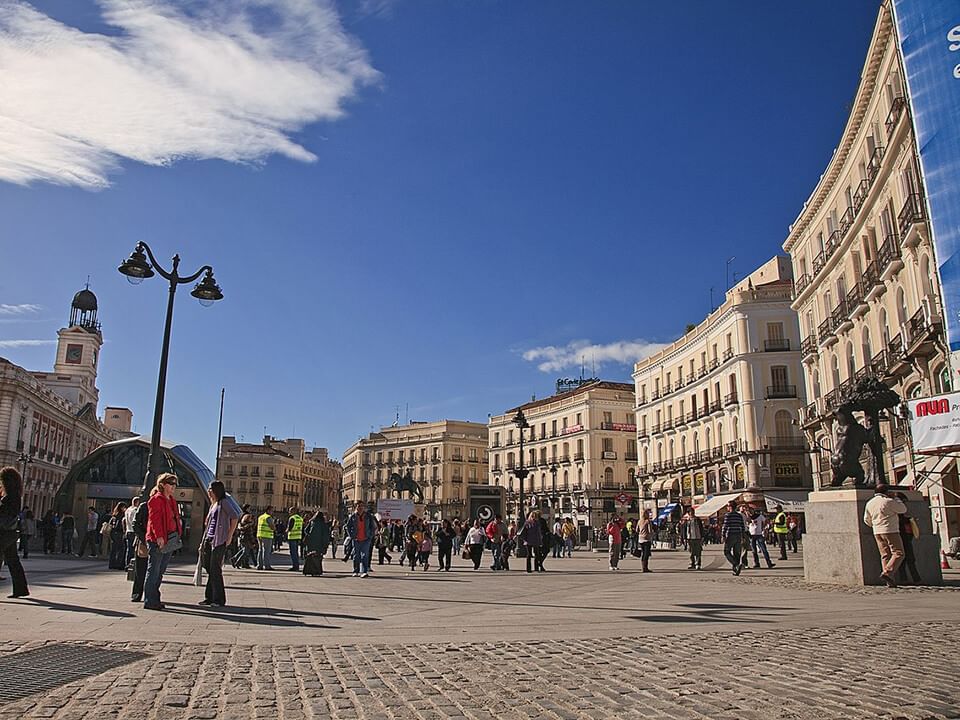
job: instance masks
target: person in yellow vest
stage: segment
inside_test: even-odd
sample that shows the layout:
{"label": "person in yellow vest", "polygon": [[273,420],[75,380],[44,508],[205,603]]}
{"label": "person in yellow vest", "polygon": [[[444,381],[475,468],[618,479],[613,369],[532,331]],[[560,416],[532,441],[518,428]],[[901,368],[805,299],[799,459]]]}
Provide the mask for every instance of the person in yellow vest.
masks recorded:
{"label": "person in yellow vest", "polygon": [[303,526],[304,522],[302,516],[299,515],[296,508],[290,507],[288,515],[287,533],[286,533],[291,561],[291,571],[299,571],[300,567],[299,556],[299,549],[302,536]]}
{"label": "person in yellow vest", "polygon": [[268,506],[264,512],[258,517],[257,526],[257,536],[259,547],[259,551],[257,561],[257,569],[262,570],[273,570],[271,562],[275,523],[274,519],[271,514],[273,510],[272,506]]}
{"label": "person in yellow vest", "polygon": [[773,527],[780,551],[780,560],[787,560],[787,540],[789,531],[787,516],[781,505],[776,505],[775,509],[777,513],[774,518]]}

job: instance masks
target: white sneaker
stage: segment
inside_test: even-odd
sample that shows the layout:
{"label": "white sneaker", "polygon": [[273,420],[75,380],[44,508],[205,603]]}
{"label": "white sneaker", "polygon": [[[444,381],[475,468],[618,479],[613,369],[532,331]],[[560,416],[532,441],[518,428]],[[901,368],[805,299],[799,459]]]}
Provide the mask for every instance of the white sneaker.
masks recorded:
{"label": "white sneaker", "polygon": [[359,577],[359,573],[354,572],[352,575],[352,577]]}
{"label": "white sneaker", "polygon": [[368,577],[368,573],[366,572],[362,572],[360,576],[361,578],[365,578]]}
{"label": "white sneaker", "polygon": [[609,570],[611,571],[615,571],[616,569],[613,565],[609,566]]}

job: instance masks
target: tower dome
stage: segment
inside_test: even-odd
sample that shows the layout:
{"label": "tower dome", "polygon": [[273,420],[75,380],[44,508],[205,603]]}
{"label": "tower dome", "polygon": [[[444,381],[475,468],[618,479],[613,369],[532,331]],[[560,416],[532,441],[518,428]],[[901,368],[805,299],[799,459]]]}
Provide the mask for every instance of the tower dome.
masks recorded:
{"label": "tower dome", "polygon": [[89,290],[89,284],[85,288],[76,293],[71,304],[71,310],[69,327],[81,327],[91,332],[100,332],[100,326],[97,320],[97,315],[98,303],[95,294]]}
{"label": "tower dome", "polygon": [[75,294],[72,303],[72,308],[82,311],[90,312],[98,309],[97,299],[94,293],[87,287]]}

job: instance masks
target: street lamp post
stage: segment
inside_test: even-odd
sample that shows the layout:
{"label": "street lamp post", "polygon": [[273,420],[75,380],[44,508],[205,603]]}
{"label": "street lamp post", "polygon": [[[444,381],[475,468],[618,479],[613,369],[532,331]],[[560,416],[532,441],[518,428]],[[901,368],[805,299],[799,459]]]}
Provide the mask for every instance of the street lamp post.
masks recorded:
{"label": "street lamp post", "polygon": [[551,501],[553,512],[553,519],[555,519],[558,513],[557,483],[558,466],[554,461],[549,468],[552,475],[552,494]]}
{"label": "street lamp post", "polygon": [[178,271],[180,260],[179,254],[172,257],[172,269],[168,271],[160,266],[148,245],[141,241],[127,260],[117,268],[133,284],[137,284],[157,273],[170,283],[160,361],[148,467],[141,493],[145,497],[161,470],[161,454],[160,447],[163,410],[174,299],[177,285],[191,283],[205,275],[189,294],[199,300],[201,305],[208,306],[224,297],[214,278],[212,266],[206,265],[191,275],[181,276]]}
{"label": "street lamp post", "polygon": [[523,496],[524,480],[528,472],[524,466],[524,456],[523,452],[524,438],[524,431],[530,427],[521,409],[512,420],[519,430],[520,435],[519,442],[519,463],[514,475],[518,478],[519,484],[518,509],[519,518],[517,527],[519,532],[525,521],[524,500]]}
{"label": "street lamp post", "polygon": [[25,452],[22,452],[18,459],[18,462],[21,467],[21,477],[23,484],[27,483],[26,482],[27,465],[33,462],[33,457],[29,454]]}

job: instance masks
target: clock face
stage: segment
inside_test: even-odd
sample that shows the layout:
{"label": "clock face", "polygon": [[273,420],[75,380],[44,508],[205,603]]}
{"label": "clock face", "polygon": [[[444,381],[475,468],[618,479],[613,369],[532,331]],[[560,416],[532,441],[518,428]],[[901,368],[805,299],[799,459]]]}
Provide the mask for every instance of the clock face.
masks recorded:
{"label": "clock face", "polygon": [[69,364],[80,364],[82,359],[82,351],[83,349],[82,345],[71,344],[67,346],[66,353],[65,362]]}

